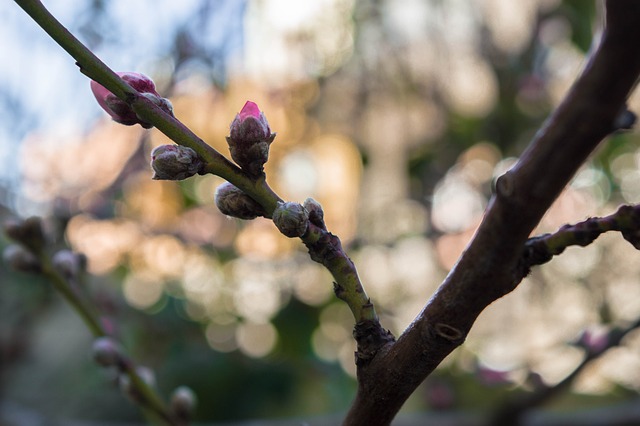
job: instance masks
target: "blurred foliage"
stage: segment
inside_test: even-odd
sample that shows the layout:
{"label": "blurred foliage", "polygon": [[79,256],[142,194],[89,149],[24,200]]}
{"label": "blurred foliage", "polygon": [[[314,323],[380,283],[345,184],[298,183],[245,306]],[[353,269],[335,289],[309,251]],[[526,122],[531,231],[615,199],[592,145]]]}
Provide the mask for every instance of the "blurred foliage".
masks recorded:
{"label": "blurred foliage", "polygon": [[[129,25],[117,2],[88,1],[73,14],[70,27],[100,54],[110,59],[131,48],[174,104],[177,116],[225,155],[227,127],[246,99],[257,101],[277,135],[267,167],[267,177],[281,196],[300,201],[310,195],[323,203],[329,228],[343,239],[362,274],[365,287],[381,312],[383,325],[399,335],[426,302],[471,237],[491,193],[493,179],[512,164],[576,77],[600,23],[598,6],[592,2],[542,0],[523,3],[495,0],[482,2],[364,1],[332,0],[322,7],[304,2],[254,1],[245,2],[194,2],[175,15],[175,25],[160,32]],[[267,221],[237,222],[224,217],[212,207],[213,192],[221,179],[200,176],[181,183],[152,181],[146,158],[152,147],[167,142],[161,134],[116,125],[103,118],[92,125],[77,124],[71,136],[36,127],[21,140],[21,179],[7,180],[2,216],[44,213],[64,232],[65,242],[88,256],[95,302],[117,325],[116,334],[137,361],[154,369],[163,394],[182,384],[194,388],[200,400],[196,420],[205,422],[265,418],[313,416],[345,411],[354,395],[352,321],[347,308],[332,298],[330,276],[306,257],[298,242],[281,237]],[[533,372],[550,384],[558,381],[580,362],[580,351],[566,344],[587,327],[629,320],[640,315],[640,304],[621,296],[637,290],[638,263],[623,260],[635,252],[614,236],[538,269],[505,301],[497,301],[481,318],[464,347],[454,353],[410,400],[405,411],[463,409],[486,410],[532,388],[526,380]],[[43,280],[10,272],[0,263],[0,381],[3,397],[27,411],[54,418],[130,420],[139,416],[118,392],[111,376],[92,365],[87,354],[91,338]],[[639,195],[637,132],[613,136],[579,174],[541,224],[540,233],[611,210],[619,202],[637,202]],[[640,387],[637,337],[583,376],[561,403],[578,408],[625,399]],[[144,31],[155,34],[154,48],[145,54],[132,40],[142,40]],[[498,383],[483,381],[489,371]],[[638,111],[637,95],[629,103]]]}

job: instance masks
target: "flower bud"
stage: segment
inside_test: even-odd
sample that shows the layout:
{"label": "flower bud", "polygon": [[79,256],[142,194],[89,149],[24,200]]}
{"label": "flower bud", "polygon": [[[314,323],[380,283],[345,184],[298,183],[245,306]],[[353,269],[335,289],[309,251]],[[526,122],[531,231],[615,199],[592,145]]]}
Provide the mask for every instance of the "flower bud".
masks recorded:
{"label": "flower bud", "polygon": [[54,267],[60,274],[66,278],[76,277],[85,270],[87,259],[83,254],[71,252],[71,250],[63,249],[54,254],[52,258],[52,263]]}
{"label": "flower bud", "polygon": [[162,145],[155,148],[151,154],[151,166],[154,171],[152,179],[159,180],[182,180],[192,176],[200,172],[203,166],[203,162],[196,152],[191,148],[178,145]]}
{"label": "flower bud", "polygon": [[321,205],[317,201],[312,198],[308,198],[304,201],[303,205],[309,216],[309,221],[322,229],[326,230],[326,226],[324,220],[324,213]]}
{"label": "flower bud", "polygon": [[300,204],[292,202],[279,202],[273,214],[273,222],[280,231],[281,233],[290,238],[303,236],[307,230],[308,227],[309,215],[306,209]]}
{"label": "flower bud", "polygon": [[197,398],[192,389],[186,386],[180,386],[173,391],[170,402],[171,410],[179,419],[189,419],[194,411],[197,403]]}
{"label": "flower bud", "polygon": [[41,265],[36,256],[23,247],[17,244],[12,244],[4,248],[3,255],[3,261],[12,268],[17,271],[25,272],[36,273],[41,271]]}
{"label": "flower bud", "polygon": [[[137,402],[141,402],[143,397],[139,392],[137,388],[133,385],[129,376],[123,373],[119,377],[119,384],[120,390],[132,400]],[[144,366],[139,366],[135,368],[135,372],[146,385],[153,388],[156,383],[154,371],[149,368]]]}
{"label": "flower bud", "polygon": [[270,128],[265,116],[254,102],[247,101],[242,109],[230,125],[230,134],[227,139],[232,159],[244,170],[250,174],[256,176],[263,173],[264,165],[268,159],[269,151],[269,147],[275,137],[275,133],[271,133]]}
{"label": "flower bud", "polygon": [[45,236],[41,218],[37,217],[32,217],[22,220],[9,220],[4,223],[4,230],[7,236],[31,249],[38,250],[44,246],[45,242]]}
{"label": "flower bud", "polygon": [[242,219],[249,220],[253,219],[259,216],[264,216],[265,212],[262,206],[241,190],[227,181],[218,187],[215,194],[215,201],[216,205],[221,212],[226,215]]}
{"label": "flower bud", "polygon": [[[147,129],[153,127],[150,123],[146,122],[138,117],[129,104],[116,96],[107,89],[95,81],[91,81],[90,85],[93,93],[100,106],[111,116],[113,120],[121,124],[128,125],[133,125],[138,124]],[[173,116],[173,109],[169,100],[162,97],[156,90],[155,85],[150,78],[142,74],[134,72],[118,72],[117,74],[133,88],[146,97],[167,113]]]}
{"label": "flower bud", "polygon": [[118,366],[122,360],[122,354],[118,343],[109,337],[100,337],[95,339],[92,346],[92,356],[95,362],[104,367],[111,367]]}

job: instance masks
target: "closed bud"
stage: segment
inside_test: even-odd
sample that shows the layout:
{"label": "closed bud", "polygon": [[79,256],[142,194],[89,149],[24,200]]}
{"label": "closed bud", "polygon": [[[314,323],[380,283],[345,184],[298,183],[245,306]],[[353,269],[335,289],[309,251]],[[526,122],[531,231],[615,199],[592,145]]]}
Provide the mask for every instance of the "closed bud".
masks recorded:
{"label": "closed bud", "polygon": [[[132,383],[130,378],[127,374],[123,373],[119,375],[119,386],[121,391],[135,402],[143,402],[143,397]],[[155,387],[156,381],[154,372],[150,368],[143,366],[139,366],[135,368],[135,372],[142,381],[149,387]]]}
{"label": "closed bud", "polygon": [[36,273],[41,271],[41,265],[36,256],[23,247],[17,244],[12,244],[4,248],[3,255],[3,262],[15,270],[23,272]]}
{"label": "closed bud", "polygon": [[[128,125],[140,124],[143,128],[149,128],[153,127],[150,123],[146,122],[138,117],[129,104],[117,97],[107,89],[95,81],[91,81],[91,89],[100,106],[111,116],[113,120],[121,124]],[[154,82],[148,77],[142,74],[133,72],[118,72],[117,74],[133,88],[146,97],[167,113],[173,116],[173,109],[169,100],[162,97],[156,90]]]}
{"label": "closed bud", "polygon": [[186,386],[180,386],[174,390],[171,396],[171,410],[173,414],[180,419],[189,419],[194,411],[197,403],[197,398],[192,389]]}
{"label": "closed bud", "polygon": [[306,232],[308,227],[309,215],[306,209],[298,203],[290,202],[279,202],[273,214],[272,220],[281,233],[290,238],[299,237],[303,236]]}
{"label": "closed bud", "polygon": [[264,165],[268,159],[269,151],[269,147],[275,137],[275,133],[271,133],[270,127],[264,114],[254,102],[247,101],[242,109],[230,125],[230,134],[227,139],[232,159],[244,170],[250,174],[256,176],[263,173]]}
{"label": "closed bud", "polygon": [[116,341],[109,337],[100,337],[95,339],[92,346],[92,356],[95,362],[104,367],[115,367],[120,365],[122,361],[122,353],[120,347]]}
{"label": "closed bud", "polygon": [[265,212],[263,207],[244,192],[229,182],[225,182],[218,187],[215,194],[215,202],[217,207],[223,214],[241,219],[249,220],[254,219],[259,216],[264,216]]}
{"label": "closed bud", "polygon": [[203,167],[203,161],[193,149],[178,145],[162,145],[157,147],[152,151],[151,158],[151,166],[154,172],[153,179],[158,180],[182,180],[192,176],[200,172]]}
{"label": "closed bud", "polygon": [[17,219],[13,220],[8,220],[4,225],[4,230],[7,236],[31,249],[38,250],[44,246],[45,242],[45,236],[41,218],[37,217],[32,217],[22,220]]}
{"label": "closed bud", "polygon": [[312,198],[308,198],[304,201],[303,206],[308,213],[309,217],[309,221],[322,229],[326,230],[326,226],[324,220],[324,213],[321,205],[317,201]]}
{"label": "closed bud", "polygon": [[57,271],[66,278],[70,278],[75,277],[85,271],[87,259],[83,254],[71,252],[73,251],[65,249],[56,252],[52,259],[52,264]]}

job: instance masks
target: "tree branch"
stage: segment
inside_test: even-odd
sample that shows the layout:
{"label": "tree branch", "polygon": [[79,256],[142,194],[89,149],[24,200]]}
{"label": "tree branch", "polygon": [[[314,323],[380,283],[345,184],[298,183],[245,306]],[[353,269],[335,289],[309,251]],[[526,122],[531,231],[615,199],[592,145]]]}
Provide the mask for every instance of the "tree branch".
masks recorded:
{"label": "tree branch", "polygon": [[498,179],[494,195],[476,235],[453,269],[421,313],[394,344],[390,343],[370,362],[358,367],[358,394],[345,420],[345,425],[388,424],[411,393],[455,348],[462,344],[478,315],[492,302],[513,290],[520,281],[517,268],[525,242],[546,211],[576,171],[603,138],[614,130],[616,121],[640,73],[640,3],[632,0],[608,0],[606,4],[606,25],[601,44],[592,56],[583,72],[559,107],[541,128],[514,168]]}

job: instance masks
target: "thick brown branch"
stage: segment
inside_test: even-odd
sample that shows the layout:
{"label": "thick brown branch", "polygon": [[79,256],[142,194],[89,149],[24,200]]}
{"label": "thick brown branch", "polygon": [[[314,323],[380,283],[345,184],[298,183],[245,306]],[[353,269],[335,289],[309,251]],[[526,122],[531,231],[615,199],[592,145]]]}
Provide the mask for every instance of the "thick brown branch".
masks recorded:
{"label": "thick brown branch", "polygon": [[499,179],[495,195],[473,240],[454,268],[419,316],[390,348],[382,351],[369,363],[358,369],[359,390],[355,401],[345,420],[346,425],[385,425],[391,421],[406,399],[449,353],[462,343],[480,312],[495,300],[512,291],[519,283],[517,268],[524,244],[532,230],[575,172],[602,139],[614,129],[616,120],[640,73],[640,2],[629,0],[609,0],[606,4],[606,27],[600,46],[591,58],[582,74],[559,107],[540,130],[515,167]]}

